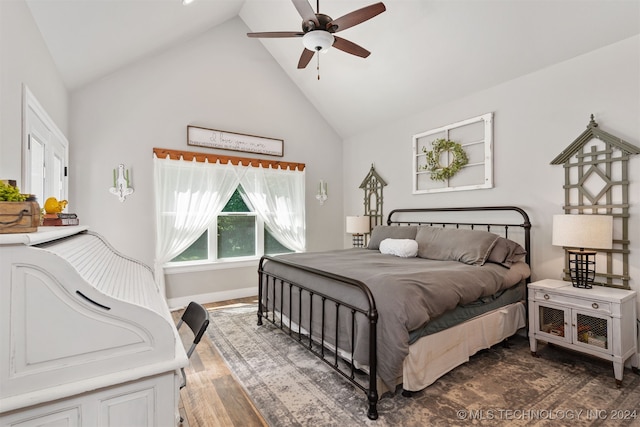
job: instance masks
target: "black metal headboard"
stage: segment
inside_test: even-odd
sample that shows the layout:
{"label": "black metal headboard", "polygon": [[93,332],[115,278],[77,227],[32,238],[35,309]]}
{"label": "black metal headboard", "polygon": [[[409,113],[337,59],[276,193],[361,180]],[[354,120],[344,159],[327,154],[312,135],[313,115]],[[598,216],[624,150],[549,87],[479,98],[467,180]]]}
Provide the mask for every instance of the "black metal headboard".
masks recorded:
{"label": "black metal headboard", "polygon": [[[471,229],[482,228],[487,231],[496,232],[497,227],[503,229],[497,233],[509,239],[509,229],[517,227],[522,229],[524,234],[523,241],[523,245],[526,252],[525,261],[531,267],[531,242],[530,237],[531,223],[528,215],[523,209],[513,206],[489,206],[487,207],[463,207],[441,208],[420,208],[398,209],[393,210],[388,214],[387,225],[430,225],[428,226],[440,225],[444,227],[449,226],[454,226],[459,229],[460,225]],[[437,217],[436,213],[475,212],[480,216],[480,212],[488,212],[490,211],[499,211],[518,214],[519,218],[515,215],[510,215],[517,218],[517,221],[510,219],[497,221],[488,220],[485,216],[481,216],[479,220],[474,220],[471,215],[464,215],[463,219],[459,221],[451,216],[446,218],[441,215]],[[431,212],[434,216],[430,217]]]}

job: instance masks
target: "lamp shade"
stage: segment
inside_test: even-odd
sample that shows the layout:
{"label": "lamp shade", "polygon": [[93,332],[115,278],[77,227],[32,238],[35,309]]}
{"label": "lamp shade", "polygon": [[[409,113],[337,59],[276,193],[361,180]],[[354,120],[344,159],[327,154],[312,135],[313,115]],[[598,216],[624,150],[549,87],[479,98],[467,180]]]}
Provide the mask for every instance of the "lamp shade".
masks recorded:
{"label": "lamp shade", "polygon": [[368,216],[346,216],[346,232],[352,234],[364,234],[370,232],[370,224]]}
{"label": "lamp shade", "polygon": [[598,249],[611,249],[613,238],[613,217],[607,215],[589,214],[578,214],[574,215],[553,215],[552,238],[552,245],[581,248]]}
{"label": "lamp shade", "polygon": [[334,36],[327,31],[323,30],[314,30],[306,33],[302,38],[303,44],[305,48],[314,52],[318,51],[325,52],[328,48],[332,46],[334,42]]}

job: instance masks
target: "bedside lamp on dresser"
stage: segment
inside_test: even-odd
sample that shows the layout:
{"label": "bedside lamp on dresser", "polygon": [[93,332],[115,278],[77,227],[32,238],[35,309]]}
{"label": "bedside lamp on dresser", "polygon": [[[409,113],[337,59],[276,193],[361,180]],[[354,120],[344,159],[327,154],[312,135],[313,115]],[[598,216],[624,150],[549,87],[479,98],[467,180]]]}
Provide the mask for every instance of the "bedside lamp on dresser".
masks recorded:
{"label": "bedside lamp on dresser", "polygon": [[583,214],[579,215],[553,215],[552,245],[566,247],[570,257],[569,262],[569,270],[572,283],[574,287],[583,288],[591,288],[595,277],[595,268],[596,262],[595,257],[598,252],[592,249],[611,249],[613,238],[613,216],[592,214],[588,215]]}
{"label": "bedside lamp on dresser", "polygon": [[352,234],[352,243],[353,247],[364,247],[364,235],[370,232],[370,220],[369,216],[346,216],[346,225],[345,229],[346,233]]}

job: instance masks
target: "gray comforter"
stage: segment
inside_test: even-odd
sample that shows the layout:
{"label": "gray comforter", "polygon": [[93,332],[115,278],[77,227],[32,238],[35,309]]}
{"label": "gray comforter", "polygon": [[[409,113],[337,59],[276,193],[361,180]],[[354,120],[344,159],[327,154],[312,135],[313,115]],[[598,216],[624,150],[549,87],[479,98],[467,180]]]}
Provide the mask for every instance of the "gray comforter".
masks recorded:
{"label": "gray comforter", "polygon": [[[378,326],[378,376],[391,389],[395,388],[396,379],[401,375],[403,362],[409,351],[409,332],[418,328],[447,311],[453,309],[458,305],[471,303],[481,297],[491,295],[516,283],[504,283],[503,278],[508,269],[499,265],[488,263],[482,266],[469,265],[454,261],[437,261],[420,258],[401,258],[366,249],[347,249],[316,253],[281,254],[279,258],[310,267],[359,280],[367,285],[374,296],[379,315]],[[353,290],[326,279],[319,279],[305,272],[272,262],[267,261],[264,270],[314,288],[328,295],[339,296],[341,300],[359,306],[364,304],[362,296]],[[354,350],[355,360],[368,366],[368,340],[364,330],[358,331],[366,326],[366,322],[359,322],[356,328],[356,344]],[[349,346],[348,342],[339,341],[339,347]]]}

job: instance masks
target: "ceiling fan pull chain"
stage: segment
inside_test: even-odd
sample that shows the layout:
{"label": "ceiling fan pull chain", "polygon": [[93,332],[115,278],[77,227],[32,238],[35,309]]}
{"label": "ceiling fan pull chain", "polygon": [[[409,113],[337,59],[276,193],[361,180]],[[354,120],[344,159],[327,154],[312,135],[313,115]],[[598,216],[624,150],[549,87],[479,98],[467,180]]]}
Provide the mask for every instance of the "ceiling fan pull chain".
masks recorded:
{"label": "ceiling fan pull chain", "polygon": [[317,57],[317,70],[318,76],[317,74],[317,79],[320,80],[320,69],[319,65],[320,61],[320,52],[318,51],[316,55]]}

